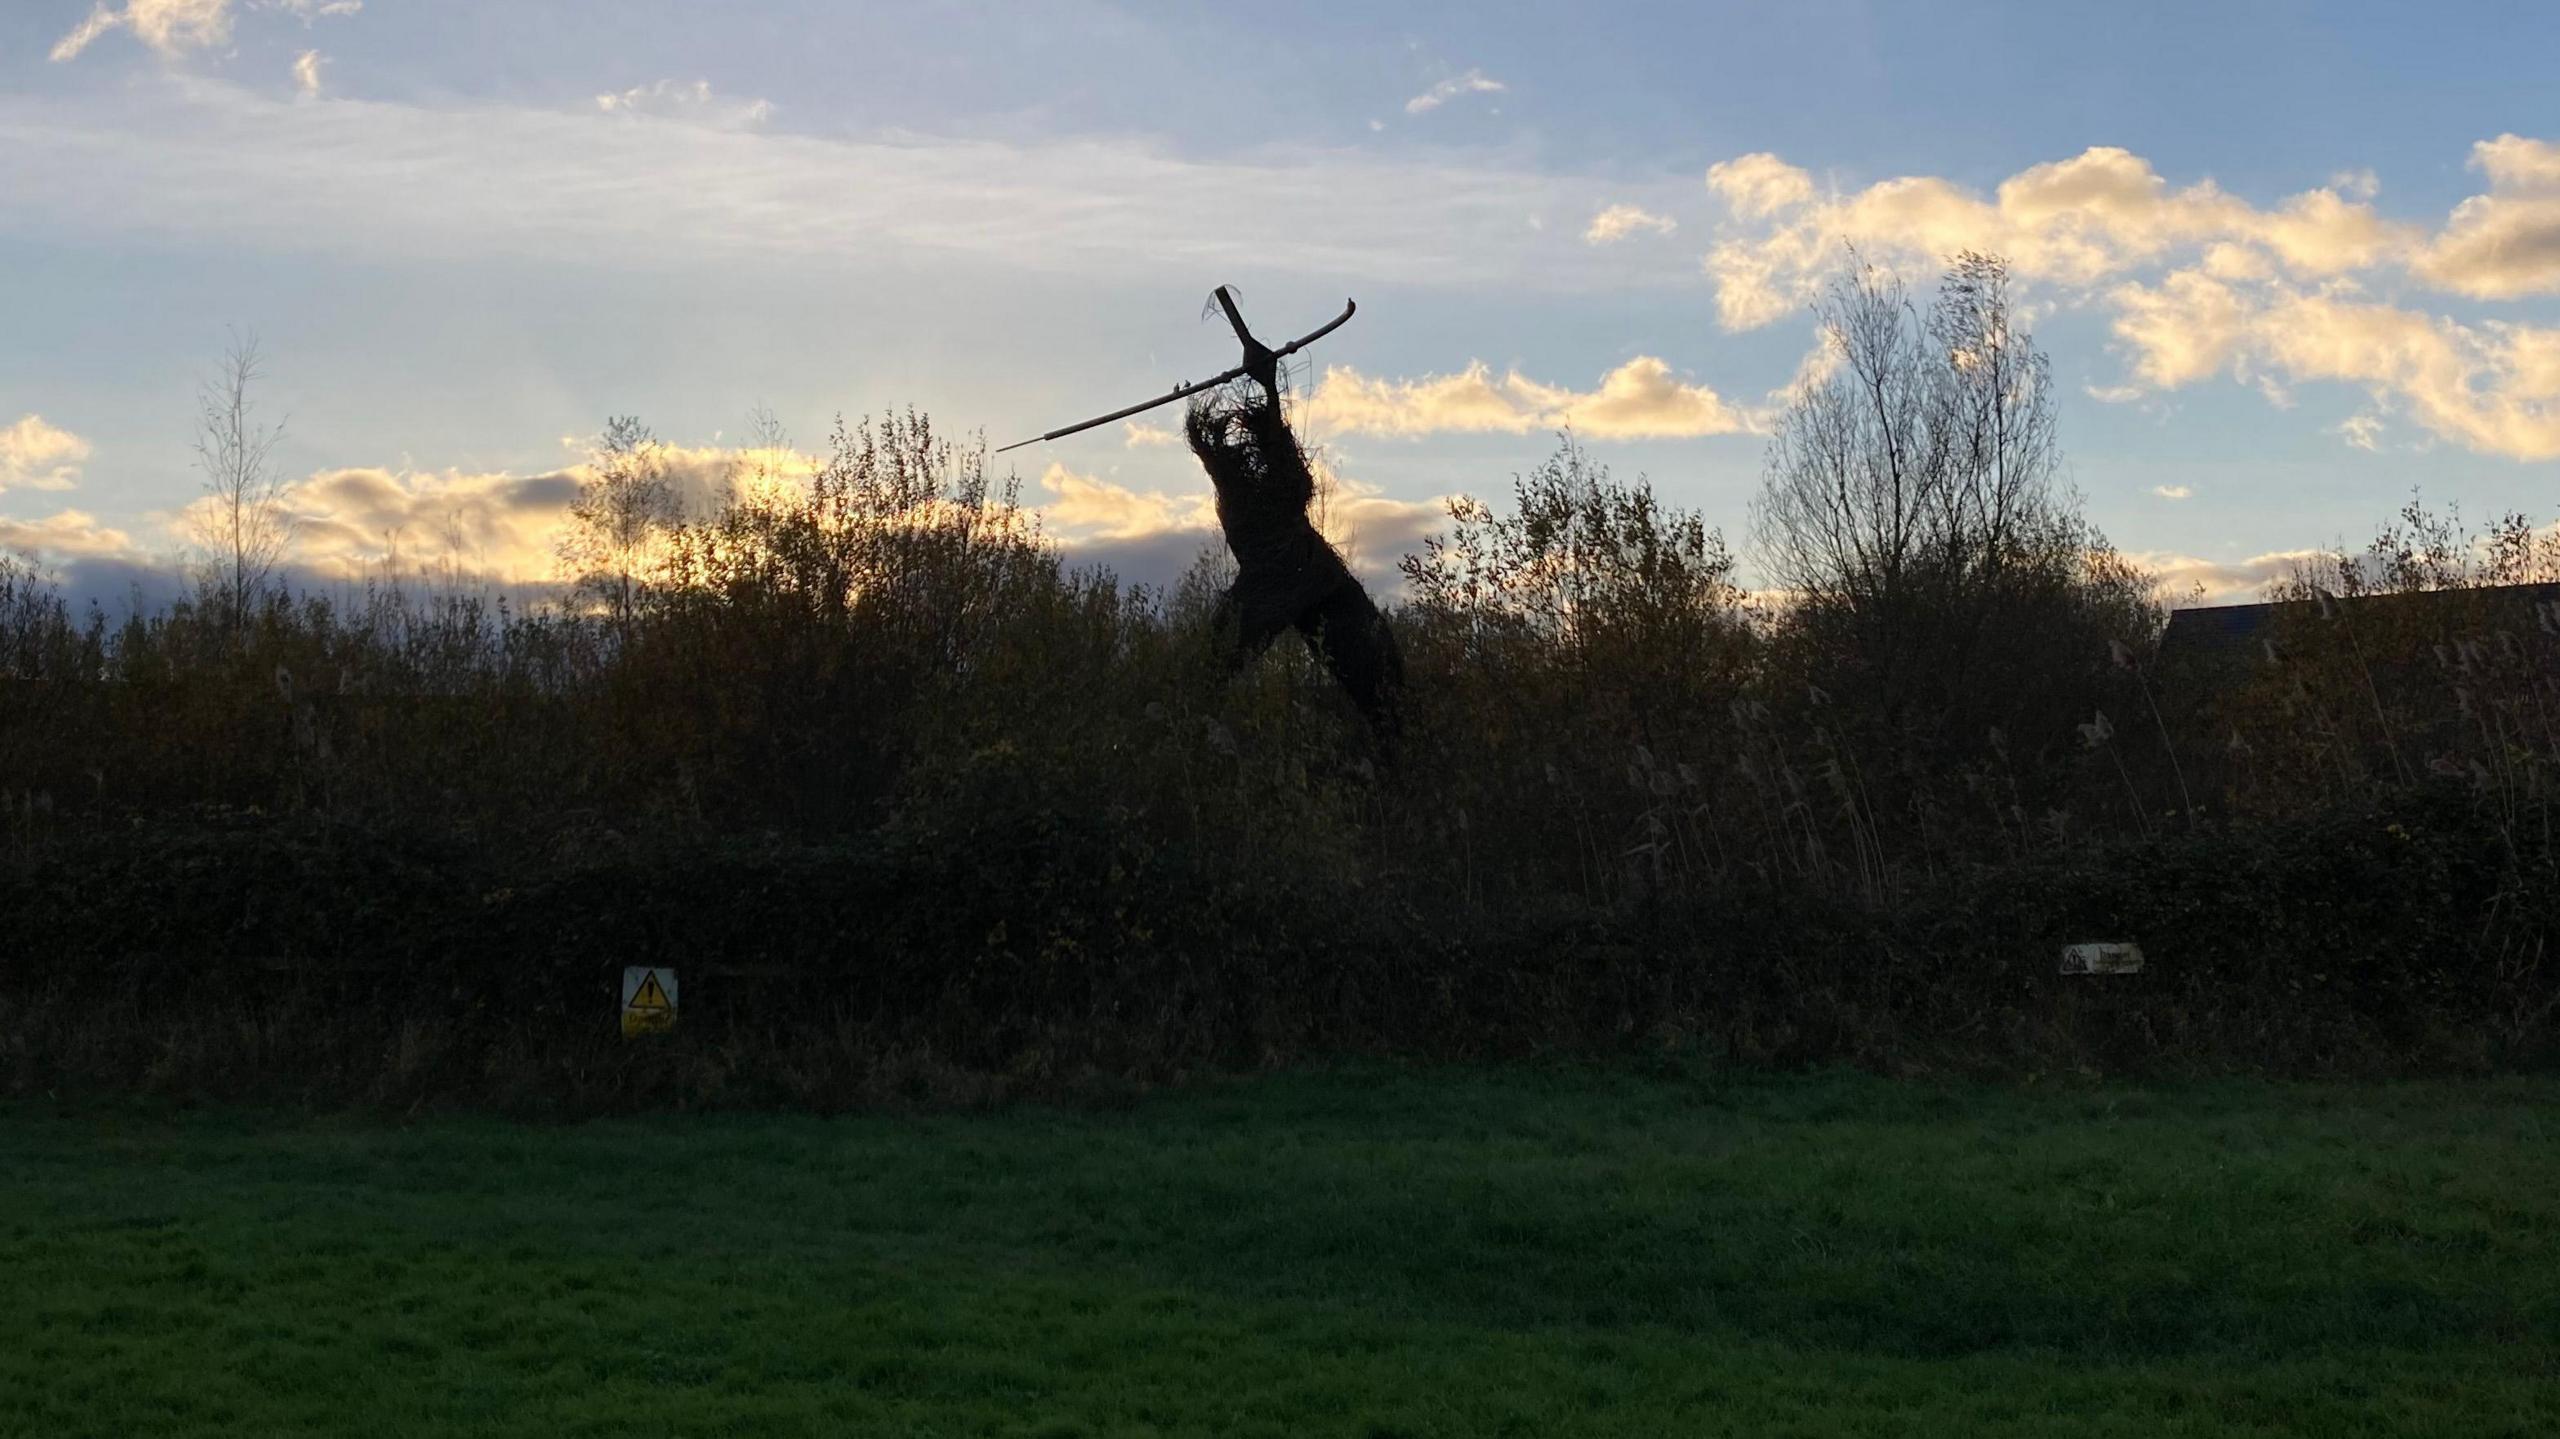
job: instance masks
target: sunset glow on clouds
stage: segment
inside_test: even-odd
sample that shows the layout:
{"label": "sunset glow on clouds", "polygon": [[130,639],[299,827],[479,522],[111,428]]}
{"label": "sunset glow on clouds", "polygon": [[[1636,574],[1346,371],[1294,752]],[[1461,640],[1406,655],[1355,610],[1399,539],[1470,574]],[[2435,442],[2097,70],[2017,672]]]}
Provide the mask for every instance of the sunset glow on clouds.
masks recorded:
{"label": "sunset glow on clouds", "polygon": [[1512,371],[1497,376],[1480,361],[1456,373],[1410,379],[1372,379],[1346,367],[1329,368],[1304,409],[1303,422],[1317,435],[1357,434],[1397,437],[1469,432],[1523,435],[1570,429],[1600,439],[1683,438],[1740,433],[1753,428],[1753,420],[1707,387],[1684,381],[1660,358],[1640,356],[1603,375],[1594,390],[1582,392],[1539,382]]}
{"label": "sunset glow on clouds", "polygon": [[2207,178],[2174,187],[2140,156],[2108,146],[2026,169],[1983,196],[1937,177],[1902,177],[1835,194],[1775,155],[1750,155],[1711,167],[1707,180],[1735,216],[1705,262],[1725,328],[1751,330],[1798,311],[1836,270],[1845,246],[1871,258],[1925,265],[1930,257],[1968,249],[2007,255],[2025,278],[2047,282],[2063,303],[2105,311],[2127,362],[2127,383],[2105,397],[2122,401],[2227,375],[2355,385],[2437,437],[2483,453],[2526,461],[2560,458],[2560,329],[2491,320],[2468,324],[2419,305],[2374,298],[2375,285],[2496,300],[2560,290],[2560,146],[2509,134],[2475,144],[2471,163],[2491,188],[2462,202],[2437,229],[2379,212],[2370,174],[2344,176],[2261,207],[2225,192]]}
{"label": "sunset glow on clouds", "polygon": [[145,553],[125,532],[101,525],[94,516],[75,509],[65,509],[39,520],[19,520],[0,517],[0,549],[57,561],[139,556]]}

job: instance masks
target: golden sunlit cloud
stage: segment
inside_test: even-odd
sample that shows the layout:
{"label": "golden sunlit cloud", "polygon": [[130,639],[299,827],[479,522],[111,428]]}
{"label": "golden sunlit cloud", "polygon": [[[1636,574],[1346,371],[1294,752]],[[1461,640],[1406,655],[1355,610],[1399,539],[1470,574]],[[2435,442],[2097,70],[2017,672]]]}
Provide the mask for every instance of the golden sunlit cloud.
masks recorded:
{"label": "golden sunlit cloud", "polygon": [[1039,478],[1038,486],[1049,498],[1039,506],[1051,532],[1069,544],[1138,538],[1176,530],[1210,531],[1216,524],[1213,496],[1206,490],[1177,496],[1160,491],[1141,492],[1051,463]]}
{"label": "golden sunlit cloud", "polygon": [[[2490,189],[2462,203],[2439,232],[2381,215],[2372,205],[2380,183],[2368,169],[2337,173],[2324,185],[2262,208],[2204,181],[2174,187],[2139,155],[2105,145],[2017,172],[1985,196],[1938,176],[1903,176],[1837,194],[1772,154],[1747,155],[1710,168],[1707,182],[1733,216],[1705,261],[1725,327],[1751,330],[1803,308],[1851,248],[1886,265],[1926,271],[1962,249],[2005,255],[2021,280],[2054,288],[2059,304],[2106,306],[2132,382],[2086,387],[2093,399],[2120,404],[2227,374],[2255,387],[2279,408],[2293,404],[2292,385],[2313,381],[2355,384],[2429,433],[2484,453],[2528,461],[2560,457],[2560,331],[2497,320],[2465,322],[2368,295],[2368,275],[2385,274],[2484,300],[2560,292],[2560,144],[2509,134],[2474,145],[2471,163]],[[2339,429],[2349,445],[2372,450],[2382,420],[2370,414]]]}
{"label": "golden sunlit cloud", "polygon": [[2170,389],[2216,374],[2226,366],[2241,341],[2249,306],[2237,290],[2199,271],[2171,273],[2157,289],[2128,283],[2110,296],[2118,312],[2112,331],[2132,349],[2134,375],[2145,384]]}
{"label": "golden sunlit cloud", "polygon": [[1612,243],[1625,238],[1641,230],[1659,234],[1668,234],[1677,229],[1676,222],[1668,217],[1649,212],[1635,205],[1613,204],[1599,212],[1590,223],[1583,236],[1586,242],[1595,245]]}
{"label": "golden sunlit cloud", "polygon": [[2415,251],[2419,232],[2375,213],[2362,177],[2345,177],[2262,210],[2206,181],[2175,189],[2143,158],[2118,147],[2097,146],[2069,159],[2032,166],[2003,181],[1988,199],[1940,177],[1891,178],[1846,195],[1824,195],[1809,173],[1762,153],[1712,166],[1707,182],[1744,224],[1728,233],[1705,260],[1717,287],[1720,319],[1728,329],[1754,329],[1799,308],[1837,266],[1845,243],[1881,259],[1935,262],[1967,249],[2006,255],[2022,277],[2085,286],[2211,243],[2234,247],[2224,263],[2244,266],[2274,261],[2299,274],[2326,275],[2371,266]]}
{"label": "golden sunlit cloud", "polygon": [[19,520],[0,516],[0,550],[49,560],[132,556],[139,552],[127,533],[99,523],[94,516],[84,511],[65,510],[39,520]]}
{"label": "golden sunlit cloud", "polygon": [[[319,470],[285,486],[278,501],[292,528],[283,567],[299,582],[361,582],[429,574],[520,591],[544,592],[564,578],[558,548],[573,522],[571,508],[591,471],[584,462],[535,475],[359,466]],[[1035,523],[1071,563],[1109,568],[1128,581],[1169,584],[1201,552],[1222,546],[1213,493],[1206,483],[1171,489],[1139,488],[1050,464],[1025,500]],[[188,542],[216,501],[202,495],[162,521],[156,548],[75,509],[35,521],[0,519],[0,548],[57,564],[110,560],[106,590],[120,589],[124,576],[149,577],[160,592],[180,588]],[[1393,586],[1395,560],[1416,548],[1445,519],[1445,501],[1398,501],[1326,471],[1314,518],[1372,585]],[[819,459],[789,448],[666,447],[657,452],[685,518],[708,518],[724,501],[806,496]]]}
{"label": "golden sunlit cloud", "polygon": [[2560,293],[2560,145],[2507,134],[2475,144],[2471,165],[2489,178],[2490,193],[2464,200],[2418,263],[2418,272],[2444,288],[2477,298],[2506,299],[2532,294]]}
{"label": "golden sunlit cloud", "polygon": [[[499,582],[538,581],[555,574],[555,539],[577,494],[578,478],[566,471],[537,476],[392,471],[379,468],[346,468],[317,473],[286,489],[282,504],[295,520],[292,551],[294,561],[323,577],[353,579],[381,572],[385,567],[428,562],[447,563],[473,575]],[[196,501],[180,518],[182,525],[210,499]]]}
{"label": "golden sunlit cloud", "polygon": [[[2189,270],[2171,274],[2157,287],[2127,285],[2113,294],[2119,311],[2114,332],[2130,349],[2135,375],[2148,384],[2169,389],[2226,371],[2244,373],[2280,400],[2282,382],[2329,381],[2357,384],[2431,433],[2483,453],[2521,460],[2560,459],[2560,330],[2499,323],[2470,326],[2410,309],[2362,300],[2344,286],[2305,292],[2273,284],[2243,290]],[[2369,449],[2380,419],[2342,430],[2350,444]]]}
{"label": "golden sunlit cloud", "polygon": [[1808,172],[1788,164],[1772,153],[1760,152],[1711,165],[1707,178],[1708,187],[1724,198],[1737,214],[1746,218],[1762,218],[1810,204],[1818,193]]}
{"label": "golden sunlit cloud", "polygon": [[[538,583],[558,578],[557,545],[589,466],[582,463],[535,475],[349,467],[320,470],[286,487],[280,503],[293,522],[292,562],[316,577],[359,580],[390,568],[429,564],[500,585]],[[812,458],[786,448],[740,449],[667,445],[658,452],[679,512],[686,518],[706,518],[729,499],[802,492],[815,465]],[[179,513],[171,527],[172,537],[184,536],[209,499],[199,498]]]}
{"label": "golden sunlit cloud", "polygon": [[1316,435],[1360,434],[1407,438],[1440,433],[1523,433],[1568,428],[1601,439],[1682,438],[1751,432],[1761,427],[1756,417],[1722,399],[1712,388],[1683,381],[1659,358],[1641,355],[1610,371],[1593,391],[1580,392],[1535,381],[1513,370],[1497,375],[1479,360],[1458,373],[1405,380],[1371,378],[1344,366],[1330,366],[1303,409],[1304,425]]}
{"label": "golden sunlit cloud", "polygon": [[29,413],[7,427],[0,427],[0,492],[16,489],[53,490],[71,488],[79,481],[82,465],[93,452],[89,440],[45,421],[39,414]]}

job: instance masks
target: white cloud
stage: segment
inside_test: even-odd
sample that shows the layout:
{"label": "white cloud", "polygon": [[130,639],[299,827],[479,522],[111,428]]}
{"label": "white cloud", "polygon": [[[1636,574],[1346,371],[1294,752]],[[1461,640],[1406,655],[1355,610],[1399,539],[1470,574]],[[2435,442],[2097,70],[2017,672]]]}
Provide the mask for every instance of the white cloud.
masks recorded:
{"label": "white cloud", "polygon": [[326,59],[316,50],[305,50],[299,54],[292,67],[292,73],[299,92],[306,96],[317,97],[322,87],[321,68]]}
{"label": "white cloud", "polygon": [[2105,404],[2123,404],[2136,402],[2145,398],[2147,392],[2139,386],[2133,385],[2100,386],[2094,385],[2084,385],[2084,392],[2091,398]]}
{"label": "white cloud", "polygon": [[1463,74],[1443,80],[1407,101],[1404,108],[1409,115],[1419,115],[1440,107],[1453,99],[1466,94],[1503,92],[1506,88],[1503,83],[1485,76],[1480,70],[1471,68]]}
{"label": "white cloud", "polygon": [[595,97],[597,107],[602,113],[678,120],[725,129],[753,129],[769,121],[775,109],[770,101],[762,99],[743,101],[718,99],[707,81],[698,80],[688,83],[662,79],[653,84]]}
{"label": "white cloud", "polygon": [[1584,234],[1586,243],[1596,245],[1616,242],[1642,229],[1658,234],[1669,234],[1677,228],[1676,221],[1629,204],[1613,204],[1599,212],[1590,223]]}
{"label": "white cloud", "polygon": [[71,488],[79,481],[81,467],[93,452],[89,440],[45,421],[41,416],[30,412],[6,427],[0,427],[0,493],[14,488],[52,490]]}
{"label": "white cloud", "polygon": [[2367,413],[2361,413],[2350,417],[2337,427],[2337,431],[2348,445],[2370,452],[2378,450],[2379,437],[2385,427],[2379,416]]}
{"label": "white cloud", "polygon": [[2153,488],[2152,493],[2161,498],[2173,501],[2181,501],[2192,497],[2193,492],[2190,487],[2182,485],[2160,485]]}
{"label": "white cloud", "polygon": [[1373,379],[1345,366],[1330,366],[1304,408],[1305,428],[1316,435],[1363,434],[1396,437],[1465,432],[1518,434],[1569,427],[1596,439],[1693,437],[1750,432],[1762,427],[1760,418],[1726,401],[1711,388],[1682,380],[1658,357],[1638,356],[1604,375],[1595,390],[1580,392],[1531,380],[1514,369],[1498,376],[1480,361],[1457,373],[1406,380]]}
{"label": "white cloud", "polygon": [[1169,447],[1181,443],[1180,436],[1168,426],[1132,420],[1124,423],[1125,447],[1133,449],[1143,448]]}

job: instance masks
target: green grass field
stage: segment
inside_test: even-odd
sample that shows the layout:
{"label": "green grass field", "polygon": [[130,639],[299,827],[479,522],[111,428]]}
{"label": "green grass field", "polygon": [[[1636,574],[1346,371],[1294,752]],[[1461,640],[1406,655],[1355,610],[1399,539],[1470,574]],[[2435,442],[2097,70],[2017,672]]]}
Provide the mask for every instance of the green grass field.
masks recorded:
{"label": "green grass field", "polygon": [[467,1117],[411,1122],[238,1113],[0,1109],[0,1432],[29,1435],[244,1434],[1551,1435],[2560,1434],[2560,1081],[2379,1086],[1945,1087],[1849,1076],[1732,1080],[1579,1072],[1359,1072],[1223,1083],[1107,1111],[848,1118],[662,1117],[546,1127]]}

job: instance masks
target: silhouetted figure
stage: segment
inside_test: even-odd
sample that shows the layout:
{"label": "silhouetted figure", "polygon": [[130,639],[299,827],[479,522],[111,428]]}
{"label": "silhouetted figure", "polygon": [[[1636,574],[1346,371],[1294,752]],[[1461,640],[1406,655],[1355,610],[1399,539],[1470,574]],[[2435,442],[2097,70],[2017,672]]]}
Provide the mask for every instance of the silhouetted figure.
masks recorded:
{"label": "silhouetted figure", "polygon": [[1213,482],[1221,527],[1239,571],[1220,602],[1217,619],[1230,669],[1240,668],[1265,650],[1284,630],[1294,626],[1359,708],[1384,752],[1391,754],[1397,737],[1403,665],[1394,636],[1363,586],[1309,518],[1315,483],[1302,450],[1282,415],[1276,385],[1258,375],[1201,395],[1187,408],[1187,442]]}

